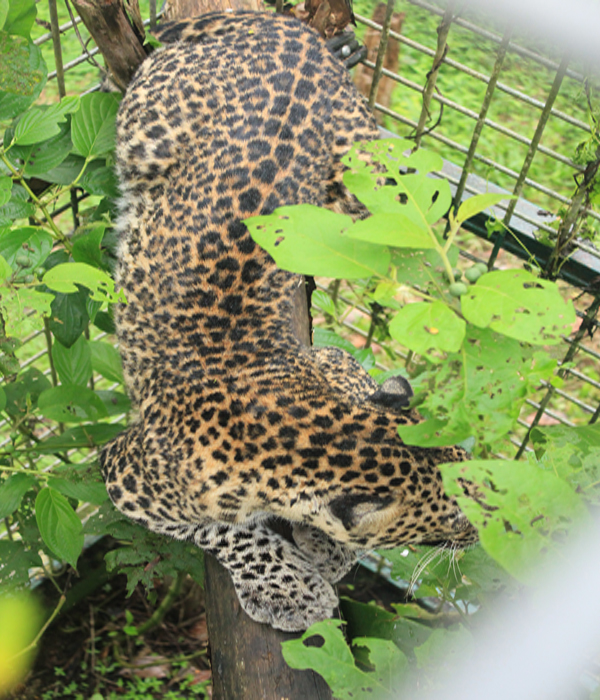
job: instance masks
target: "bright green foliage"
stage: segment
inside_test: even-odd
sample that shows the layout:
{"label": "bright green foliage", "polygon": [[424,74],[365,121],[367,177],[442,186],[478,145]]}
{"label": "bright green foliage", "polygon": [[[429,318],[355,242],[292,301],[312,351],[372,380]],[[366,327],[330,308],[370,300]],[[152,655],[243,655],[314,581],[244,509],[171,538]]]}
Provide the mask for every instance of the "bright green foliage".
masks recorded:
{"label": "bright green foliage", "polygon": [[43,277],[43,283],[55,291],[68,294],[78,291],[76,284],[84,286],[91,291],[91,299],[95,301],[115,303],[120,302],[125,304],[126,300],[123,290],[115,293],[114,281],[104,272],[85,263],[72,262],[58,265],[49,270]]}
{"label": "bright green foliage", "polygon": [[495,331],[524,342],[541,345],[556,344],[561,341],[561,335],[568,334],[576,318],[572,303],[564,301],[555,283],[540,279],[525,270],[502,270],[484,274],[461,300],[461,308],[466,319],[475,325],[484,328],[488,327]]}
{"label": "bright green foliage", "polygon": [[[359,669],[340,629],[341,622],[337,620],[327,620],[311,626],[299,639],[282,643],[283,657],[292,668],[301,669],[312,668],[323,676],[332,690],[334,697],[342,700],[375,698],[380,699],[393,697],[393,688],[396,677],[407,667],[406,659],[392,641],[373,638],[356,638],[354,642],[356,646],[365,647],[368,653],[368,660],[373,669],[370,673]],[[323,642],[320,646],[309,646],[306,642],[314,637]]]}
{"label": "bright green foliage", "polygon": [[[570,536],[592,522],[582,500],[564,480],[534,464],[501,460],[487,460],[441,465],[445,491],[455,497],[461,509],[478,529],[481,545],[501,566],[518,579],[528,582],[539,576],[539,566],[554,560]],[[459,478],[477,485],[478,493],[477,500],[464,496]]]}
{"label": "bright green foliage", "polygon": [[10,476],[0,484],[0,520],[12,514],[20,505],[23,497],[26,493],[36,481],[35,477],[22,473],[17,473]]}
{"label": "bright green foliage", "polygon": [[57,371],[62,384],[73,384],[85,387],[92,375],[92,368],[91,353],[88,341],[81,335],[78,340],[69,348],[65,348],[60,342],[54,342],[52,349],[52,355],[55,367]]}
{"label": "bright green foliage", "polygon": [[389,263],[389,253],[378,246],[348,238],[346,232],[353,225],[350,217],[339,214],[310,205],[306,204],[296,207],[283,207],[275,210],[272,215],[255,217],[246,221],[253,239],[268,251],[280,267],[299,273],[318,276],[322,275],[347,278],[357,278],[386,273]]}
{"label": "bright green foliage", "polygon": [[444,304],[438,300],[431,303],[421,302],[407,305],[403,307],[390,324],[389,329],[391,336],[416,353],[428,355],[431,350],[438,350],[450,352],[457,352],[460,348],[464,339],[466,326],[465,322]]}
{"label": "bright green foliage", "polygon": [[78,559],[83,547],[84,540],[81,522],[66,498],[61,493],[50,487],[45,487],[38,493],[35,504],[36,518],[41,535],[45,543],[54,554],[75,568]]}
{"label": "bright green foliage", "polygon": [[75,115],[72,122],[72,137],[74,148],[74,152],[88,159],[106,155],[114,148],[115,132],[115,119],[119,104],[119,97],[114,93],[93,93],[82,97],[80,110]]}

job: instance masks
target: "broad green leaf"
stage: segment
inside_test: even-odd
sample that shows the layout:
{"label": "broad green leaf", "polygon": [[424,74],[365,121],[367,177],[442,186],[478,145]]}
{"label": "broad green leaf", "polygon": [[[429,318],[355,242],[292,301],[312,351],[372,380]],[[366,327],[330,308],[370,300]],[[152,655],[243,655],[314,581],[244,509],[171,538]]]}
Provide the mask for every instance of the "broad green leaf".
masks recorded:
{"label": "broad green leaf", "polygon": [[114,148],[115,134],[115,120],[119,104],[119,100],[114,93],[93,93],[81,97],[80,109],[74,116],[72,120],[72,137],[75,153],[86,158],[98,157],[106,154]]}
{"label": "broad green leaf", "polygon": [[50,329],[57,340],[66,347],[70,347],[79,337],[86,327],[89,321],[87,309],[87,291],[81,290],[76,294],[57,294],[51,305]]}
{"label": "broad green leaf", "polygon": [[431,303],[423,302],[408,304],[402,308],[390,323],[389,330],[390,334],[403,345],[416,353],[426,356],[436,362],[436,357],[428,354],[433,350],[438,350],[450,352],[457,352],[461,347],[465,334],[466,324],[445,304],[439,301],[435,301]]}
{"label": "broad green leaf", "polygon": [[386,248],[349,238],[344,234],[353,223],[350,217],[308,204],[293,207],[281,207],[268,216],[258,216],[244,221],[254,240],[272,256],[279,267],[299,274],[351,279],[386,274],[389,266],[390,255]]}
{"label": "broad green leaf", "polygon": [[472,634],[462,625],[456,625],[450,628],[434,630],[422,646],[415,648],[415,654],[417,658],[418,667],[427,669],[437,674],[445,669],[449,671],[457,667],[460,662],[473,653],[474,649],[474,640]]}
{"label": "broad green leaf", "polygon": [[7,155],[16,167],[22,170],[23,175],[27,177],[42,176],[45,181],[52,182],[48,174],[60,166],[67,158],[72,147],[70,132],[67,124],[61,124],[59,134],[48,140],[41,143],[28,146],[14,146]]}
{"label": "broad green leaf", "polygon": [[[342,700],[363,700],[375,698],[381,699],[395,697],[392,686],[396,673],[401,673],[407,666],[406,659],[394,643],[388,640],[361,638],[355,642],[369,649],[369,659],[375,670],[368,673],[359,669],[340,629],[341,620],[326,620],[312,625],[300,638],[282,643],[282,653],[285,661],[292,668],[305,670],[309,668],[320,674],[331,688],[334,696]],[[314,637],[321,637],[324,643],[318,647],[305,645],[305,641]]]}
{"label": "broad green leaf", "polygon": [[65,121],[68,113],[76,112],[79,107],[79,97],[65,97],[61,102],[46,108],[33,108],[26,112],[16,125],[14,136],[15,142],[20,145],[29,145],[48,140],[61,132],[59,123]]}
{"label": "broad green leaf", "polygon": [[0,207],[0,227],[14,222],[18,220],[27,218],[35,213],[35,208],[33,204],[28,201],[29,195],[21,185],[13,184],[10,201]]}
{"label": "broad green leaf", "polygon": [[[425,291],[443,286],[448,286],[441,257],[435,249],[422,250],[400,249],[393,249],[392,254],[392,264],[396,271],[396,280],[400,283],[404,283],[421,289]],[[453,267],[457,265],[459,250],[456,246],[452,245],[447,253],[448,260]]]}
{"label": "broad green leaf", "polygon": [[65,186],[69,185],[75,181],[79,176],[85,164],[85,158],[69,153],[61,163],[44,173],[44,178],[49,182]]}
{"label": "broad green leaf", "polygon": [[98,196],[105,196],[115,199],[118,195],[118,185],[116,175],[112,167],[104,166],[93,168],[88,168],[80,180],[79,185],[89,193]]}
{"label": "broad green leaf", "polygon": [[[452,199],[448,183],[445,179],[428,176],[432,171],[442,170],[443,162],[440,156],[421,149],[412,154],[406,152],[413,146],[410,142],[398,139],[383,139],[363,144],[356,144],[341,161],[350,168],[344,175],[344,183],[372,214],[387,213],[401,213],[419,227],[423,229],[436,222],[447,213]],[[364,154],[370,154],[368,163],[364,158]],[[381,184],[382,178],[386,178],[386,184]],[[406,169],[419,171],[406,173]],[[385,172],[381,172],[381,166],[385,167]]]}
{"label": "broad green leaf", "polygon": [[576,318],[572,302],[563,299],[555,283],[537,278],[526,270],[502,270],[482,275],[461,299],[461,309],[467,321],[482,328],[490,328],[495,331],[524,342],[546,345],[561,343],[561,335],[568,334]]}
{"label": "broad green leaf", "polygon": [[0,519],[3,519],[12,514],[19,506],[24,495],[36,481],[36,476],[19,473],[10,476],[0,483]]}
{"label": "broad green leaf", "polygon": [[65,452],[75,448],[79,448],[92,449],[108,442],[114,438],[124,430],[124,426],[120,424],[98,423],[98,424],[78,426],[70,428],[65,431],[61,434],[47,438],[37,443],[31,449],[41,454],[53,454],[59,452]]}
{"label": "broad green leaf", "polygon": [[313,331],[313,344],[316,346],[328,347],[327,346],[337,347],[347,352],[352,355],[357,352],[357,348],[348,340],[333,331],[319,327],[315,327]]}
{"label": "broad green leaf", "polygon": [[[581,499],[567,482],[533,464],[503,460],[474,461],[446,464],[440,467],[446,493],[455,497],[461,509],[478,531],[481,544],[488,554],[517,579],[526,583],[535,580],[541,567],[567,554],[565,544],[584,527],[590,525],[591,519]],[[459,479],[475,484],[478,490],[477,500],[465,496]]]}
{"label": "broad green leaf", "polygon": [[[349,599],[342,598],[340,604],[344,619],[348,624],[347,636],[354,640],[360,637],[367,637],[390,640],[405,654],[410,658],[413,654],[414,647],[423,644],[431,633],[431,629],[419,623],[405,617],[400,620],[398,614],[392,613],[378,606],[362,603]],[[414,608],[424,613],[423,609],[415,605]],[[414,612],[413,616],[418,618],[418,613]]]}
{"label": "broad green leaf", "polygon": [[123,383],[123,373],[120,355],[117,349],[109,343],[98,341],[92,341],[90,344],[92,366],[95,372],[112,381]]}
{"label": "broad green leaf", "polygon": [[47,487],[39,491],[35,504],[36,518],[43,541],[58,558],[65,561],[75,568],[83,547],[84,538],[82,532],[81,521],[68,502],[67,498],[53,488]]}
{"label": "broad green leaf", "polygon": [[13,273],[13,270],[4,257],[0,256],[0,281],[4,282],[12,277]]}
{"label": "broad green leaf", "polygon": [[9,6],[9,0],[0,0],[0,30],[2,30],[4,26],[8,14]]}
{"label": "broad green leaf", "polygon": [[82,262],[106,271],[108,267],[106,255],[101,246],[107,224],[101,223],[96,225],[90,230],[79,236],[73,240],[72,256],[76,262]]}
{"label": "broad green leaf", "polygon": [[24,372],[14,381],[3,385],[6,396],[6,411],[9,415],[21,419],[28,411],[29,406],[32,410],[36,407],[39,396],[51,387],[50,381],[37,368],[31,367]]}
{"label": "broad green leaf", "polygon": [[107,417],[107,412],[103,402],[92,390],[82,386],[69,385],[55,387],[45,391],[38,398],[38,409],[42,415],[58,422],[71,423],[77,423],[89,421],[95,421]]}
{"label": "broad green leaf", "polygon": [[0,121],[7,121],[24,112],[38,97],[46,83],[47,71],[40,48],[23,38],[19,37],[8,37],[5,32],[0,32]]}
{"label": "broad green leaf", "polygon": [[[34,269],[42,265],[52,250],[53,240],[49,233],[37,227],[28,226],[8,231],[0,236],[0,254],[15,271],[23,268]],[[28,258],[28,264],[24,265],[20,260],[24,257]],[[19,264],[16,263],[19,256]]]}
{"label": "broad green leaf", "polygon": [[96,390],[96,394],[102,401],[105,407],[108,416],[120,415],[128,412],[131,407],[131,403],[128,397],[124,393],[115,391],[105,390]]}
{"label": "broad green leaf", "polygon": [[486,193],[472,196],[462,202],[456,215],[456,220],[461,223],[495,205],[504,200],[516,199],[507,193],[503,194]]}
{"label": "broad green leaf", "polygon": [[82,335],[78,339],[71,347],[67,348],[59,342],[54,342],[52,349],[52,355],[55,367],[58,373],[62,385],[75,385],[86,386],[92,375],[92,368],[91,353],[88,342]]}
{"label": "broad green leaf", "polygon": [[346,235],[355,239],[381,245],[388,245],[400,248],[409,248],[426,249],[433,248],[435,244],[427,229],[412,220],[401,212],[395,213],[377,213],[365,219],[358,220],[346,231]]}
{"label": "broad green leaf", "polygon": [[29,586],[31,585],[29,571],[32,568],[42,566],[42,561],[38,553],[30,548],[22,541],[9,541],[5,538],[4,540],[0,540],[0,586],[6,591],[15,588]]}
{"label": "broad green leaf", "polygon": [[11,191],[13,183],[12,178],[5,176],[0,176],[0,206],[4,205],[10,200],[11,196]]}
{"label": "broad green leaf", "polygon": [[427,419],[414,425],[406,425],[398,427],[398,433],[401,439],[408,445],[427,447],[438,447],[452,445],[467,439],[472,436],[472,427],[459,420],[455,425],[451,424],[449,419],[445,419],[427,418]]}
{"label": "broad green leaf", "polygon": [[311,302],[313,306],[321,310],[325,313],[335,317],[336,313],[335,303],[331,297],[327,292],[317,289],[312,292]]}
{"label": "broad green leaf", "polygon": [[29,39],[31,29],[33,25],[37,13],[36,6],[36,0],[9,0],[9,9],[4,23],[3,30],[9,34],[22,36]]}
{"label": "broad green leaf", "polygon": [[104,272],[84,263],[73,262],[56,265],[43,276],[43,283],[53,290],[65,294],[78,292],[77,284],[87,288],[91,291],[91,298],[96,301],[114,303],[126,303],[124,291],[115,292],[114,281]]}
{"label": "broad green leaf", "polygon": [[55,295],[24,287],[10,288],[0,288],[0,305],[5,322],[5,331],[7,336],[23,337],[35,330],[41,329],[43,325],[43,317],[51,315],[51,304]]}
{"label": "broad green leaf", "polygon": [[49,486],[58,491],[65,496],[85,503],[91,503],[95,505],[100,505],[106,501],[108,496],[104,483],[102,482],[87,480],[81,480],[77,482],[61,478],[51,477],[48,482]]}

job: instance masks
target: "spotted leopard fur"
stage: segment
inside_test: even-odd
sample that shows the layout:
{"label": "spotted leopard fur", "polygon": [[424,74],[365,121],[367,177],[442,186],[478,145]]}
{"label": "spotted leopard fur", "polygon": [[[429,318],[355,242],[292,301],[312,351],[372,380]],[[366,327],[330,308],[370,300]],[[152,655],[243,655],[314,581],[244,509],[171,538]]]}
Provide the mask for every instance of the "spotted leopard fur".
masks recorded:
{"label": "spotted leopard fur", "polygon": [[[342,193],[340,158],[355,141],[377,138],[377,128],[345,70],[316,34],[292,18],[267,14],[208,14],[196,20],[167,26],[160,37],[167,46],[153,53],[139,68],[120,106],[117,129],[117,165],[121,186],[119,283],[129,302],[118,310],[116,320],[125,377],[138,416],[131,426],[104,449],[101,459],[109,494],[118,509],[153,531],[191,540],[215,555],[230,572],[242,605],[252,618],[286,630],[299,630],[330,615],[338,599],[331,585],[347,571],[359,550],[411,543],[470,542],[475,532],[453,502],[444,495],[437,463],[465,459],[459,448],[427,449],[405,446],[396,434],[397,425],[417,422],[418,415],[405,409],[406,393],[400,381],[379,387],[348,354],[333,348],[307,348],[291,332],[291,299],[302,279],[277,268],[268,254],[256,246],[241,220],[285,205],[305,203],[352,209],[352,201]],[[270,529],[266,517],[277,516],[293,523],[295,545]]]}

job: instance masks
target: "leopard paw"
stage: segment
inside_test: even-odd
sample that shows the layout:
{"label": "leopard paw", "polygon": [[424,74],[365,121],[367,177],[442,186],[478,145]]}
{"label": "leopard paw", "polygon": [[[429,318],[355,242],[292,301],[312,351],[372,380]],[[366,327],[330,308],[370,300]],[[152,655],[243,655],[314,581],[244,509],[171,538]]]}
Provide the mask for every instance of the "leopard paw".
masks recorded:
{"label": "leopard paw", "polygon": [[317,528],[301,524],[294,524],[292,533],[295,542],[299,548],[307,557],[312,564],[327,581],[334,583],[340,580],[353,566],[357,558],[357,552],[333,540]]}

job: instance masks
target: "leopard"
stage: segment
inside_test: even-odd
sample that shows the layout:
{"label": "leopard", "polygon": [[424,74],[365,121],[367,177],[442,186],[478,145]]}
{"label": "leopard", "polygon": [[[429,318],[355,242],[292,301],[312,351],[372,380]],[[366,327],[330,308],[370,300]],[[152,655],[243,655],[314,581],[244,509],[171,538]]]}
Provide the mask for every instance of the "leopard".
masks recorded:
{"label": "leopard", "polygon": [[[465,546],[477,540],[476,530],[444,490],[438,464],[467,459],[460,447],[421,448],[402,443],[396,428],[422,420],[408,402],[412,392],[408,381],[393,377],[380,386],[349,353],[334,347],[312,347],[301,342],[292,327],[293,299],[305,278],[277,267],[271,256],[254,242],[243,220],[275,211],[278,207],[307,203],[356,214],[360,204],[344,189],[342,157],[354,143],[378,138],[377,126],[346,70],[317,33],[292,17],[266,12],[218,12],[162,26],[160,47],[141,64],[123,97],[117,117],[116,168],[120,184],[117,283],[127,299],[114,313],[125,382],[135,411],[128,427],[101,450],[100,461],[108,493],[117,509],[151,531],[193,543],[216,558],[229,571],[241,606],[252,619],[292,633],[332,616],[338,602],[335,585],[364,551],[413,544]],[[287,539],[272,523],[288,523],[293,535]]]}

